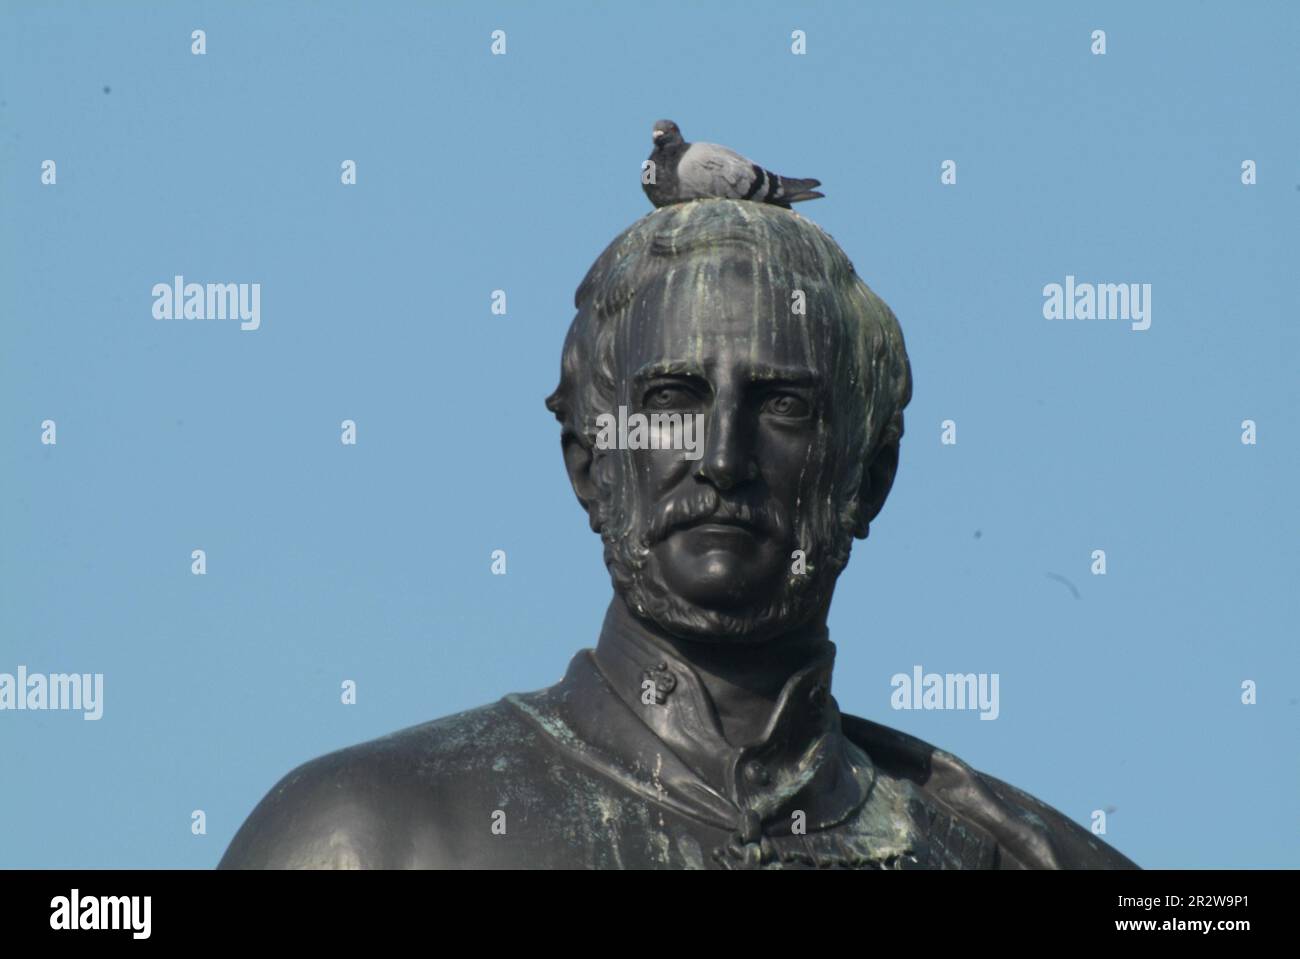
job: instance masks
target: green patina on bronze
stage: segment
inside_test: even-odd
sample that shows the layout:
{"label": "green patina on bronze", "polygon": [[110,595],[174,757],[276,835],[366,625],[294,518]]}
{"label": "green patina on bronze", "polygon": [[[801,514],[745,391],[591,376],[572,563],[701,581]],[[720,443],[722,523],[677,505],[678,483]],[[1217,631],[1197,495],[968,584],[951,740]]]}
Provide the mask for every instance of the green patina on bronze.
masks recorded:
{"label": "green patina on bronze", "polygon": [[[627,596],[643,569],[618,577],[595,650],[579,651],[560,683],[319,757],[285,776],[250,815],[221,861],[225,868],[1063,868],[1131,868],[1134,864],[1056,810],[917,739],[841,711],[831,695],[833,648],[824,627],[834,580],[854,537],[864,537],[892,482],[911,380],[898,322],[827,233],[788,209],[710,198],[662,207],[626,229],[600,256],[576,292],[577,315],[564,342],[561,383],[546,403],[562,424],[566,470],[608,556],[635,541],[624,519],[647,527],[665,490],[760,488],[796,521],[728,537],[704,531],[707,556],[751,561],[780,534],[779,571],[790,543],[821,549],[825,566],[809,577],[808,593],[825,592],[823,606],[791,606],[780,635],[765,635],[762,616],[745,621],[744,645],[717,642],[721,630],[701,631],[689,616],[654,619]],[[636,474],[648,491],[626,482],[633,456],[593,450],[596,416],[626,400],[638,364],[710,365],[706,386],[682,408],[709,408],[720,453],[693,470],[675,456],[643,455]],[[798,374],[818,397],[811,414],[763,417],[766,370]],[[662,594],[691,593],[697,568],[691,550],[665,550],[658,569]],[[762,613],[773,578],[745,597]],[[685,527],[660,544],[701,542]],[[716,594],[751,575],[743,561]],[[792,310],[794,291],[806,293],[806,313]],[[754,421],[747,434],[731,426],[743,417]],[[808,631],[796,614],[816,610]]]}
{"label": "green patina on bronze", "polygon": [[[833,393],[825,406],[836,411],[820,443],[810,447],[803,471],[814,474],[817,505],[833,512],[845,536],[822,544],[832,566],[843,568],[854,536],[864,536],[871,516],[859,516],[857,493],[870,460],[881,449],[896,448],[903,433],[903,410],[911,396],[911,374],[899,323],[890,308],[868,287],[838,244],[814,222],[783,208],[728,199],[706,199],[659,208],[635,222],[611,242],[594,263],[574,295],[577,312],[564,346],[560,385],[546,402],[569,434],[590,448],[595,444],[596,417],[628,401],[621,352],[632,331],[660,336],[663,355],[696,361],[704,354],[703,342],[670,343],[660,318],[680,310],[720,313],[723,307],[725,274],[740,274],[752,298],[750,351],[764,338],[774,345],[783,338],[792,351],[829,367],[821,370]],[[793,311],[795,290],[804,292],[804,314]],[[638,505],[626,500],[625,512]]]}

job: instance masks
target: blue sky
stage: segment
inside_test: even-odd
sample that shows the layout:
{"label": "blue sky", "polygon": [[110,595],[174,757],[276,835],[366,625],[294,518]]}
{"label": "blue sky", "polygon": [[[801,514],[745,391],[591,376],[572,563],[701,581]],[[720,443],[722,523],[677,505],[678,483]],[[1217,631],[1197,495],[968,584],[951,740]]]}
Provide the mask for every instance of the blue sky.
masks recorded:
{"label": "blue sky", "polygon": [[[840,582],[829,625],[839,650],[834,692],[842,709],[909,731],[1034,794],[1080,823],[1109,808],[1106,839],[1143,866],[1300,866],[1297,653],[1297,257],[1300,241],[1295,4],[716,4],[595,5],[471,4],[206,4],[4,4],[0,24],[0,671],[103,672],[104,718],[56,712],[0,712],[0,866],[213,866],[256,800],[293,765],[338,747],[559,680],[573,651],[594,642],[610,591],[598,548],[563,476],[556,425],[541,401],[554,386],[575,286],[608,240],[650,209],[637,181],[654,119],[674,118],[688,138],[725,143],[783,174],[821,178],[826,196],[800,210],[831,233],[902,321],[916,383],[895,491]],[[151,288],[179,273],[196,282],[260,282],[262,327],[153,320]],[[913,669],[1000,674],[1000,716],[890,709],[890,676]],[[1152,327],[1043,319],[1044,285],[1081,281],[1152,284]],[[490,575],[491,550],[507,550],[508,575]],[[359,424],[355,447],[338,442],[342,419]],[[357,705],[340,704],[342,680],[358,683]],[[207,551],[207,575],[190,574],[194,548]],[[507,291],[507,315],[490,313],[492,290]],[[357,162],[357,185],[340,185],[342,161]],[[44,419],[57,422],[57,446],[39,442]],[[207,54],[191,54],[191,30],[206,30]],[[957,422],[958,444],[940,444],[943,420]],[[940,163],[957,162],[957,184],[940,184]],[[1258,443],[1241,444],[1242,420],[1257,422]],[[1106,576],[1089,572],[1096,548],[1107,551]],[[495,29],[507,32],[506,56],[488,50]],[[1089,52],[1095,29],[1106,30],[1107,54]],[[794,29],[806,31],[807,54],[790,53]],[[45,159],[57,162],[57,184],[40,183]],[[193,810],[205,811],[207,835],[191,834]],[[1244,680],[1257,682],[1257,704],[1241,704]],[[1256,161],[1258,183],[1241,184],[1245,159]]]}

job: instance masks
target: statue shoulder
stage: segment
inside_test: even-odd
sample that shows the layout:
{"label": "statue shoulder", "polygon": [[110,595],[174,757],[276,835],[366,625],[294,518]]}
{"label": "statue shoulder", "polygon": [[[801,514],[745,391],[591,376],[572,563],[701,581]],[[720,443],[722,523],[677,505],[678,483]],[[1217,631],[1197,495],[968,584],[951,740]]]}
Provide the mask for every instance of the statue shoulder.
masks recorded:
{"label": "statue shoulder", "polygon": [[1035,843],[1046,864],[1062,868],[1097,869],[1139,869],[1138,865],[1080,824],[1070,819],[1058,810],[1028,793],[993,776],[971,770],[979,779],[985,788],[1033,832],[1047,841]]}
{"label": "statue shoulder", "polygon": [[351,869],[455,866],[451,840],[470,817],[482,819],[486,789],[516,757],[512,755],[524,733],[517,712],[502,701],[419,725],[315,758],[293,769],[270,789],[235,835],[217,868],[224,869]]}
{"label": "statue shoulder", "polygon": [[382,865],[383,812],[372,803],[364,784],[375,764],[370,744],[361,744],[305,762],[279,780],[252,811],[232,840],[217,868],[224,869],[333,869],[368,868]]}
{"label": "statue shoulder", "polygon": [[923,794],[955,817],[990,834],[998,842],[1003,868],[1139,868],[1135,863],[1054,808],[1022,790],[975,769],[957,757],[909,734],[857,717],[844,714],[842,719],[845,735],[866,752],[882,773],[913,782]]}

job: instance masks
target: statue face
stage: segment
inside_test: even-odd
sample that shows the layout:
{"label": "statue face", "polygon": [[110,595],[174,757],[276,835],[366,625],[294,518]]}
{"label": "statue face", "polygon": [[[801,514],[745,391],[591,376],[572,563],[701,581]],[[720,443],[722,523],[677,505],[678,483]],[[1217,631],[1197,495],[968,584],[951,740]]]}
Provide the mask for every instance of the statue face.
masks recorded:
{"label": "statue face", "polygon": [[831,390],[825,378],[828,332],[811,316],[790,316],[790,291],[767,270],[755,277],[753,257],[744,252],[720,260],[693,256],[647,286],[627,323],[618,366],[620,402],[631,412],[702,414],[703,436],[697,460],[680,450],[637,449],[619,454],[630,458],[630,473],[620,485],[632,487],[628,537],[635,540],[641,560],[627,597],[631,606],[682,637],[757,641],[798,625],[814,610],[818,581],[813,575],[792,572],[794,550],[811,551],[823,471],[836,466],[827,460]]}
{"label": "statue face", "polygon": [[[897,469],[903,410],[911,394],[910,372],[897,319],[859,277],[833,239],[789,211],[741,201],[703,200],[661,208],[634,224],[607,247],[588,272],[575,296],[579,310],[566,337],[559,386],[546,403],[563,425],[562,452],[574,491],[601,539],[615,591],[637,616],[682,639],[728,643],[759,643],[824,623],[837,577],[848,563],[854,538],[864,538],[889,493]],[[645,422],[669,417],[700,424],[682,448],[663,448],[663,430]],[[618,442],[611,444],[611,421],[618,419]]]}

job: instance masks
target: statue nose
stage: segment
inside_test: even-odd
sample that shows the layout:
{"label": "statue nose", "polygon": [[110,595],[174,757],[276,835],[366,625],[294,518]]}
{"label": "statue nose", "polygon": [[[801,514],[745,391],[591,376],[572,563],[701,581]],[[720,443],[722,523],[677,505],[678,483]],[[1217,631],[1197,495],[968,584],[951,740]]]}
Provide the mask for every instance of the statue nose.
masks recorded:
{"label": "statue nose", "polygon": [[713,416],[706,427],[705,451],[696,472],[697,476],[708,481],[720,490],[728,490],[758,476],[758,468],[749,445],[742,434],[741,425],[734,414],[727,413]]}

